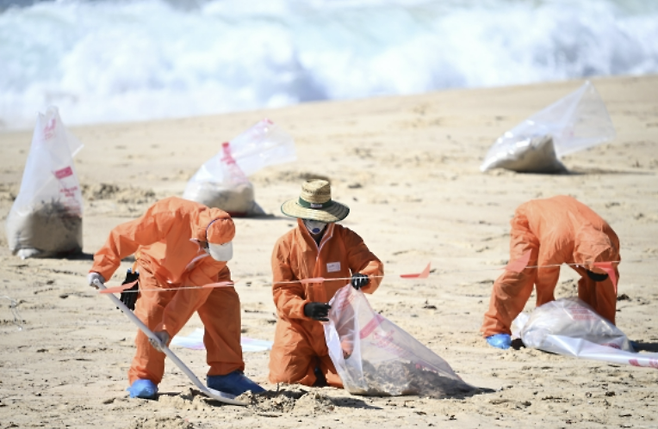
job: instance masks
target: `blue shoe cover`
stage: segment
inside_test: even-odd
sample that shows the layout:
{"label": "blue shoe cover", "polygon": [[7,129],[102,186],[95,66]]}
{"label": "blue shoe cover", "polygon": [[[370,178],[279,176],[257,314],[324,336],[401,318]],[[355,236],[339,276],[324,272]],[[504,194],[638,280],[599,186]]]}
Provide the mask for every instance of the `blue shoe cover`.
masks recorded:
{"label": "blue shoe cover", "polygon": [[156,397],[158,390],[157,386],[151,381],[147,379],[139,379],[133,382],[132,386],[126,389],[129,393],[131,398],[153,399]]}
{"label": "blue shoe cover", "polygon": [[265,391],[265,389],[245,376],[242,372],[237,370],[226,375],[207,376],[207,386],[212,389],[227,393],[232,394],[237,396],[247,391],[251,391],[253,393],[257,393]]}
{"label": "blue shoe cover", "polygon": [[500,333],[502,334],[497,334],[487,337],[486,338],[487,343],[492,346],[501,349],[508,349],[511,345],[512,340],[509,334]]}

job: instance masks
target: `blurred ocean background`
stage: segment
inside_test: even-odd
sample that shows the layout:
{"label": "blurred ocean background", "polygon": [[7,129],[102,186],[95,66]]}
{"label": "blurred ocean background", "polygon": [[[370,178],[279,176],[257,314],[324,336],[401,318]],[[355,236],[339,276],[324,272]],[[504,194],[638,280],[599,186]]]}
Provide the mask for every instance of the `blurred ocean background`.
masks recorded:
{"label": "blurred ocean background", "polygon": [[69,125],[179,117],[282,106],[317,100],[351,99],[382,95],[411,94],[450,88],[490,87],[600,76],[658,74],[658,0],[436,0],[62,0],[56,1],[0,0],[0,130],[32,129],[38,112],[50,105],[58,105],[64,124]]}

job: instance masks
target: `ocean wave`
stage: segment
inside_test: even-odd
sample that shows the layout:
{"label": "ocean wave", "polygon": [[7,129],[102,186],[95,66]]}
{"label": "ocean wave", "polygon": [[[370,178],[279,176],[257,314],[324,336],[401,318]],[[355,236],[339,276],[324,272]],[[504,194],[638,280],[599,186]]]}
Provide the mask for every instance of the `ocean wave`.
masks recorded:
{"label": "ocean wave", "polygon": [[586,2],[490,0],[486,1],[356,0],[271,0],[267,2],[247,2],[236,0],[35,1],[18,8],[11,0],[0,4],[0,65],[0,129],[30,128],[37,114],[51,104],[57,105],[67,125],[191,116],[288,105],[309,101],[360,98],[379,95],[412,94],[448,88],[476,88],[614,75],[638,75],[658,73],[658,2],[595,0]]}

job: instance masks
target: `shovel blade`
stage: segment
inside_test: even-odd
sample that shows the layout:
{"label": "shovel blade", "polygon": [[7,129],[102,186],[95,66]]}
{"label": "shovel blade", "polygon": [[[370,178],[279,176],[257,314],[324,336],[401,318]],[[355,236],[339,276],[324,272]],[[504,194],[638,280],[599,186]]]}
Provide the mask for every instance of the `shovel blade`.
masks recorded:
{"label": "shovel blade", "polygon": [[202,392],[209,397],[227,404],[245,406],[249,404],[235,399],[237,397],[231,394],[216,390],[211,388],[205,387]]}

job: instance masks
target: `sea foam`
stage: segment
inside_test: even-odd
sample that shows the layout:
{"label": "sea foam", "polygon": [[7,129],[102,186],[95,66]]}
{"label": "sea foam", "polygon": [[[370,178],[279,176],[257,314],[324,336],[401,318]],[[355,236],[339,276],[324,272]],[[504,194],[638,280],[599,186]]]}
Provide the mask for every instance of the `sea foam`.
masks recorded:
{"label": "sea foam", "polygon": [[658,2],[595,0],[586,2],[486,0],[482,1],[360,0],[269,0],[263,3],[238,0],[190,1],[177,0],[91,1],[71,0],[35,3],[24,7],[7,7],[0,15],[0,129],[32,128],[38,112],[53,104],[58,106],[67,125],[180,117],[289,105],[307,101],[362,98],[379,95],[412,94],[448,88],[476,88],[615,75],[638,75],[658,73]]}

